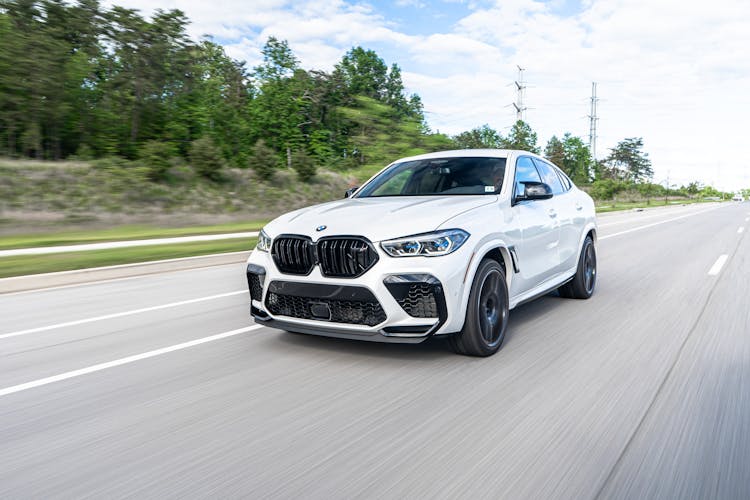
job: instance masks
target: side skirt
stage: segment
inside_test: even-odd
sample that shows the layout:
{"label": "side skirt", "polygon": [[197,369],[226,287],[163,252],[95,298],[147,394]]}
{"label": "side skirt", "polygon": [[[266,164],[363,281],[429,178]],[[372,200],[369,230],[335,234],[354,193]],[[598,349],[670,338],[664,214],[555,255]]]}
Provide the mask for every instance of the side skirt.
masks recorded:
{"label": "side skirt", "polygon": [[573,269],[557,275],[551,278],[545,282],[530,290],[511,299],[509,309],[513,309],[520,305],[534,300],[558,288],[564,284],[574,279],[577,267]]}

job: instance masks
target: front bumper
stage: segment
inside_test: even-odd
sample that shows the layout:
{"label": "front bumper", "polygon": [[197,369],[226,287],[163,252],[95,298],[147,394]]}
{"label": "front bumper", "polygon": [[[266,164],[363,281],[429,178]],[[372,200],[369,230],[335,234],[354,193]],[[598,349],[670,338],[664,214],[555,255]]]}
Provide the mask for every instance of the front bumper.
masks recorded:
{"label": "front bumper", "polygon": [[[399,343],[419,343],[434,335],[452,333],[446,327],[450,315],[444,281],[464,274],[465,263],[454,273],[445,273],[446,267],[441,266],[444,275],[440,278],[423,266],[407,267],[408,261],[427,260],[421,263],[435,267],[436,259],[389,259],[404,268],[379,264],[357,279],[333,279],[320,276],[317,268],[308,276],[301,277],[280,273],[266,253],[254,252],[248,261],[247,271],[248,283],[251,294],[251,313],[257,322],[275,328],[301,333],[351,339]],[[420,272],[408,272],[415,268]]]}

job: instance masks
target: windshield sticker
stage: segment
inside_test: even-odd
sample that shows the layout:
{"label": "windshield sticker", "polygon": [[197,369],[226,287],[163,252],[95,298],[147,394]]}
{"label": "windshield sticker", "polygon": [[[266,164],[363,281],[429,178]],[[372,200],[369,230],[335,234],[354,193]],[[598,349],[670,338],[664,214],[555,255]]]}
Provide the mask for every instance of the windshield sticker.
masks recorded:
{"label": "windshield sticker", "polygon": [[495,191],[495,187],[493,186],[485,186],[484,189],[486,193],[490,192],[494,192]]}

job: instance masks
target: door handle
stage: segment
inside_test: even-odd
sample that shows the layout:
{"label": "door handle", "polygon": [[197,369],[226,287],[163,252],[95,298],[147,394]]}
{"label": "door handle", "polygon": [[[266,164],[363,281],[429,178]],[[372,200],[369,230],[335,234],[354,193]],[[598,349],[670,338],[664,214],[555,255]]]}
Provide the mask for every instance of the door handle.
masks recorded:
{"label": "door handle", "polygon": [[578,204],[576,204],[575,207],[577,211],[581,211],[583,207],[582,205]]}
{"label": "door handle", "polygon": [[554,218],[556,217],[557,213],[555,210],[550,208],[548,211],[548,213],[549,217]]}

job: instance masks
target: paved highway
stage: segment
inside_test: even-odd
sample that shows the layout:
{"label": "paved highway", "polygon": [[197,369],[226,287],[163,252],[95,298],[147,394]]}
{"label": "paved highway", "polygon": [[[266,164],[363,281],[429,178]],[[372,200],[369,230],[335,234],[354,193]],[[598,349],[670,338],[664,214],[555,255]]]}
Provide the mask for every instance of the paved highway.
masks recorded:
{"label": "paved highway", "polygon": [[187,497],[308,498],[750,498],[750,238],[750,204],[738,203],[606,215],[600,218],[598,290],[590,301],[565,300],[551,295],[513,310],[504,349],[489,359],[454,356],[440,339],[416,346],[383,345],[289,334],[252,325],[242,263],[0,296],[0,498],[183,498]]}

